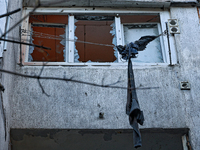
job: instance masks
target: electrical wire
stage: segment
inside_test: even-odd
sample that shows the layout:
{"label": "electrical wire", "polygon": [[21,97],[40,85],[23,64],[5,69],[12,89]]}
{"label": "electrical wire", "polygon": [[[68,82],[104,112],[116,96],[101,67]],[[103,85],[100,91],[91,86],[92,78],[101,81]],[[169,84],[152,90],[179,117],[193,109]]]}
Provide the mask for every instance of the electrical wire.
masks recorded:
{"label": "electrical wire", "polygon": [[83,43],[95,45],[104,46],[111,47],[115,47],[114,45],[106,44],[97,43],[84,41],[78,40],[77,39],[63,38],[62,36],[58,36],[45,33],[35,31],[25,30],[23,28],[22,32],[22,36],[31,36],[32,34],[32,37],[35,37],[48,39],[63,40],[65,39],[65,41],[69,41],[74,42]]}
{"label": "electrical wire", "polygon": [[[58,36],[45,33],[34,31],[26,30],[22,29],[21,31],[23,32],[21,32],[22,34],[20,35],[25,36],[29,36],[48,39],[62,40],[74,42],[83,43],[102,46],[113,47],[117,47],[114,45],[106,44],[98,43],[83,41],[75,39],[65,38],[61,36]],[[166,35],[166,31],[162,32],[162,33],[158,35],[159,36],[157,37],[162,36]]]}

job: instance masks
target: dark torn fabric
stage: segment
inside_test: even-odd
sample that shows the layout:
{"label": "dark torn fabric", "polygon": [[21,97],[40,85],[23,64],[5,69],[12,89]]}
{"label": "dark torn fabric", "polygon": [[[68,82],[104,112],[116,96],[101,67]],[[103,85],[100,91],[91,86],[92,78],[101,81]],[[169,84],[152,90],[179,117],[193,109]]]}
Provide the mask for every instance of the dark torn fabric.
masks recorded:
{"label": "dark torn fabric", "polygon": [[137,148],[142,146],[141,134],[140,133],[138,123],[141,125],[143,125],[144,120],[144,116],[142,111],[140,109],[137,97],[135,86],[134,73],[133,75],[132,63],[131,58],[136,58],[136,54],[138,54],[138,51],[141,51],[145,49],[148,43],[160,36],[161,35],[157,36],[144,36],[142,37],[138,40],[133,43],[133,42],[130,43],[124,46],[120,45],[116,46],[119,52],[122,56],[122,59],[127,60],[128,60],[128,80],[127,99],[126,110],[126,114],[129,115],[129,120],[130,124],[133,128],[133,133],[134,147]]}
{"label": "dark torn fabric", "polygon": [[129,122],[131,126],[132,126],[134,131],[133,130],[133,135],[134,147],[137,148],[142,146],[141,137],[140,131],[139,130],[138,123],[142,125],[143,125],[144,119],[143,113],[140,109],[137,97],[135,86],[134,76],[132,67],[132,63],[131,58],[129,58],[128,65],[128,82],[127,99],[126,110],[126,114],[129,115]]}
{"label": "dark torn fabric", "polygon": [[133,43],[133,42],[130,43],[124,46],[120,45],[116,46],[119,52],[122,56],[122,59],[127,60],[131,57],[132,58],[136,58],[136,54],[138,54],[138,51],[143,51],[146,47],[148,43],[152,41],[158,37],[160,36],[144,36],[142,37],[138,40]]}

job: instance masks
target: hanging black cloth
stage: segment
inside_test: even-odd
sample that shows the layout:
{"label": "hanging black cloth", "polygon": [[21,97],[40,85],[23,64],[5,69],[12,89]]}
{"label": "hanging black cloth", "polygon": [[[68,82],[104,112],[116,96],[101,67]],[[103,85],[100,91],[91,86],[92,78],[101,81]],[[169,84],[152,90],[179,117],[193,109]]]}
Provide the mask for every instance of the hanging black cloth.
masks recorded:
{"label": "hanging black cloth", "polygon": [[129,58],[128,63],[128,83],[127,96],[126,113],[128,116],[129,114],[129,122],[131,126],[132,126],[134,131],[133,130],[133,135],[134,147],[137,148],[142,146],[141,135],[139,130],[138,123],[141,125],[143,125],[144,119],[143,113],[140,109],[137,97],[137,93],[136,93],[134,77],[132,66],[132,63],[131,58]]}
{"label": "hanging black cloth", "polygon": [[129,122],[131,126],[132,126],[134,131],[133,132],[134,147],[137,148],[142,146],[142,144],[141,135],[139,130],[138,123],[141,125],[143,125],[144,120],[144,116],[142,111],[140,109],[136,91],[135,84],[134,75],[133,71],[131,58],[136,58],[136,54],[138,54],[138,51],[141,51],[145,49],[147,44],[155,39],[161,35],[157,36],[144,36],[142,37],[138,40],[133,43],[133,42],[130,43],[124,46],[120,45],[116,46],[119,52],[122,56],[122,59],[127,60],[128,60],[128,81],[127,96],[126,113],[129,117]]}

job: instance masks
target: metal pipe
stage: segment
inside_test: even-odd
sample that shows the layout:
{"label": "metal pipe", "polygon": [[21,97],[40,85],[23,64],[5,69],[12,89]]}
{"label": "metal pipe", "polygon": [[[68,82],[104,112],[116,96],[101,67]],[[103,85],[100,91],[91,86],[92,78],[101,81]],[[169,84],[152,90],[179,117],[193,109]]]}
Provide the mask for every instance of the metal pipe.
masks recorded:
{"label": "metal pipe", "polygon": [[[20,64],[18,65],[22,66],[22,51],[21,42],[20,44]],[[20,43],[21,41],[21,26],[19,26],[19,33]]]}
{"label": "metal pipe", "polygon": [[21,8],[15,10],[2,15],[0,15],[0,18],[8,16],[18,12],[21,11]]}
{"label": "metal pipe", "polygon": [[11,40],[0,38],[0,40],[9,42],[14,43],[26,45],[32,46],[44,49],[49,50],[51,50],[51,48],[46,47],[42,46],[29,43],[26,43],[24,42]]}
{"label": "metal pipe", "polygon": [[169,38],[168,25],[167,21],[166,23],[166,27],[167,37],[168,45],[169,53],[170,65],[171,66],[172,66],[171,53],[170,43]]}
{"label": "metal pipe", "polygon": [[[6,28],[5,32],[7,32],[9,28],[10,22],[10,16],[7,16],[6,24]],[[3,50],[6,51],[7,49],[7,42],[5,40],[4,43]],[[6,40],[8,37],[8,35],[6,35],[5,38]]]}

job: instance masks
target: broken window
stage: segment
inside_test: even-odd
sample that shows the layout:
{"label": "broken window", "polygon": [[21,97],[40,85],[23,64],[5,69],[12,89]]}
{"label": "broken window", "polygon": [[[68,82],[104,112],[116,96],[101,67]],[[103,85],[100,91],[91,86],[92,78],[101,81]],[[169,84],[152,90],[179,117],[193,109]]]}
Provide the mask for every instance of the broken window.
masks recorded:
{"label": "broken window", "polygon": [[[35,64],[41,64],[41,62],[60,62],[55,64],[66,64],[74,63],[79,64],[92,63],[125,63],[121,59],[121,57],[115,46],[120,45],[125,45],[138,39],[143,36],[152,35],[160,35],[166,28],[165,22],[169,19],[169,12],[144,13],[142,10],[138,13],[130,11],[121,11],[117,10],[118,15],[115,10],[107,10],[106,12],[103,10],[90,10],[91,12],[84,13],[86,9],[82,10],[65,9],[58,8],[54,10],[49,8],[42,9],[38,8],[37,11],[38,14],[32,14],[28,19],[23,22],[22,30],[29,32],[29,41],[33,44],[51,48],[50,50],[28,46],[23,46],[23,50],[26,55],[23,56],[24,62],[32,62]],[[176,62],[174,44],[172,37],[165,37],[161,36],[150,43],[144,51],[139,51],[138,58],[134,58],[133,61],[139,63],[169,63],[171,58],[173,63]],[[168,53],[169,49],[168,43],[172,44],[171,47],[171,54]],[[31,12],[31,9],[27,8],[24,14]],[[91,13],[96,11],[99,13]],[[175,55],[172,57],[169,55]]]}
{"label": "broken window", "polygon": [[[89,62],[87,61],[96,62],[113,62],[117,59],[115,55],[114,54],[114,46],[112,43],[114,35],[113,35],[109,32],[112,30],[112,26],[111,26],[114,22],[114,16],[89,16],[86,15],[82,16],[75,16],[76,22],[75,36],[77,37],[77,41],[75,45],[76,51],[78,54],[75,53],[75,58],[75,62]],[[83,42],[78,42],[79,40]]]}
{"label": "broken window", "polygon": [[65,61],[66,53],[66,36],[65,38],[66,33],[66,29],[68,22],[68,16],[54,15],[31,15],[30,18],[29,22],[31,23],[31,29],[30,36],[31,34],[30,41],[31,43],[37,45],[41,45],[49,48],[52,50],[48,50],[40,48],[30,46],[29,49],[28,61],[32,61],[37,62],[35,61],[55,62],[63,62]]}
{"label": "broken window", "polygon": [[[148,35],[153,35],[157,36],[157,35],[161,34],[160,20],[159,16],[157,15],[131,15],[127,16],[121,16],[121,21],[123,26],[122,31],[124,39],[123,42],[125,44],[136,41],[136,40],[140,39],[140,37]],[[162,48],[162,43],[160,38],[156,38],[155,40],[148,44],[145,50],[143,51],[139,51],[138,54],[137,58],[131,59],[135,62],[150,63],[163,63]]]}

